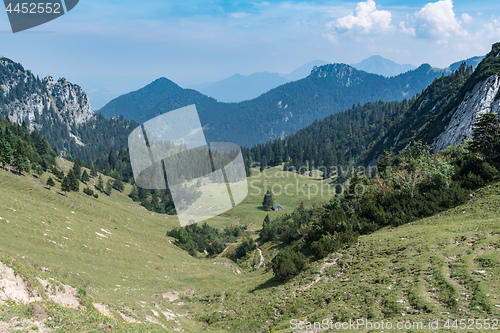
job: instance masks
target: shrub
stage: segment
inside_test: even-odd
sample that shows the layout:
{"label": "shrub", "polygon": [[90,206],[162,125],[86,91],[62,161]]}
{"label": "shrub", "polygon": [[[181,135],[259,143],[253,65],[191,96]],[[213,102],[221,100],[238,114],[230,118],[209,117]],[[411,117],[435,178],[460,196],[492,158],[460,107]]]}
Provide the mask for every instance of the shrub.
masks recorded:
{"label": "shrub", "polygon": [[298,274],[305,268],[307,261],[305,257],[302,253],[289,250],[291,251],[281,251],[272,259],[271,264],[274,274],[275,278],[281,281],[289,279],[294,276]]}
{"label": "shrub", "polygon": [[243,241],[237,248],[235,254],[236,259],[238,259],[242,258],[246,256],[248,252],[253,251],[256,247],[255,243],[250,237],[246,237]]}
{"label": "shrub", "polygon": [[88,188],[84,188],[83,191],[86,194],[90,196],[93,196],[94,195],[94,191],[91,189],[87,187]]}

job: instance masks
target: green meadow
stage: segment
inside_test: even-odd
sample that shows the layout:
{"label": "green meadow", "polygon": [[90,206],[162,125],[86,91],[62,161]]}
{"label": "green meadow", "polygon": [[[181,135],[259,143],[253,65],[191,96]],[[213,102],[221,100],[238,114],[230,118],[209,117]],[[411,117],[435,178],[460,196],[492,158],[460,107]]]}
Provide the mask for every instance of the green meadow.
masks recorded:
{"label": "green meadow", "polygon": [[[367,236],[362,236],[357,244],[312,264],[302,273],[286,283],[277,283],[267,265],[279,248],[269,245],[261,248],[266,263],[256,269],[252,263],[238,265],[227,258],[194,258],[176,246],[166,232],[179,225],[176,217],[149,212],[128,197],[131,188],[128,184],[123,193],[115,191],[109,196],[99,193],[98,200],[81,192],[61,193],[59,181],[51,190],[44,184],[48,176],[19,176],[0,169],[0,255],[2,262],[24,277],[32,289],[38,290],[44,299],[40,301],[50,319],[40,324],[22,320],[33,320],[29,305],[7,302],[0,306],[0,322],[17,323],[19,329],[61,332],[84,332],[105,331],[108,323],[116,332],[142,332],[183,330],[187,332],[244,332],[293,331],[291,323],[342,322],[352,319],[399,322],[426,322],[438,320],[443,331],[447,319],[500,319],[500,188],[498,184],[479,190],[467,204],[429,218],[396,228],[386,228]],[[222,228],[229,225],[247,225],[255,239],[267,213],[273,217],[288,213],[301,201],[307,206],[324,203],[333,194],[331,184],[321,181],[320,173],[304,176],[271,168],[260,174],[254,169],[248,179],[249,195],[239,206],[207,222],[212,226]],[[58,304],[44,294],[37,277],[53,280],[77,288],[81,307],[75,310]],[[267,189],[273,189],[275,200],[286,210],[278,212],[267,212],[262,209],[262,200]],[[259,254],[256,250],[248,260],[256,263]],[[70,163],[60,159],[59,164],[68,170]],[[357,331],[378,331],[365,328]]]}

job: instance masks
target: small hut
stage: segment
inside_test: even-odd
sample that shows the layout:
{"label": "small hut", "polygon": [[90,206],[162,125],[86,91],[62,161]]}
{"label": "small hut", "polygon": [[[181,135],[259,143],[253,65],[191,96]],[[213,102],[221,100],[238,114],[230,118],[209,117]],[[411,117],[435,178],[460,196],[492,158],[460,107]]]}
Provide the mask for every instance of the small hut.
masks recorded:
{"label": "small hut", "polygon": [[274,203],[271,209],[274,211],[282,211],[284,210],[282,206],[278,203],[274,202]]}

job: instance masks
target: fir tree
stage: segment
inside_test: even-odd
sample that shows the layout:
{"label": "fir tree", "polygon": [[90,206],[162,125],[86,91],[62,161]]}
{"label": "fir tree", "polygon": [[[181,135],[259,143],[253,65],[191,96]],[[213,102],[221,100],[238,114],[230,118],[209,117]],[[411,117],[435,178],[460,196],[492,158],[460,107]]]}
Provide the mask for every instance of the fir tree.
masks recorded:
{"label": "fir tree", "polygon": [[4,138],[0,141],[0,161],[2,164],[3,169],[5,169],[5,166],[10,164],[12,161],[13,150],[12,150],[11,146],[8,141]]}
{"label": "fir tree", "polygon": [[137,186],[134,184],[132,188],[131,193],[129,195],[130,198],[135,202],[135,201],[139,201],[139,194]]}
{"label": "fir tree", "polygon": [[69,183],[70,190],[78,192],[79,190],[79,180],[74,173],[73,169],[70,169],[67,175],[67,176]]}
{"label": "fir tree", "polygon": [[112,184],[111,179],[107,179],[109,180],[107,181],[104,189],[104,193],[108,195],[109,196],[111,195],[112,189]]}
{"label": "fir tree", "polygon": [[92,177],[96,177],[97,175],[97,171],[96,167],[94,163],[92,163],[90,170],[90,176]]}
{"label": "fir tree", "polygon": [[143,201],[143,200],[147,199],[149,195],[149,191],[148,190],[141,187],[139,187],[138,190],[138,194],[139,200]]}
{"label": "fir tree", "polygon": [[24,159],[19,153],[15,153],[14,156],[14,166],[17,170],[19,174],[21,174],[28,169]]}
{"label": "fir tree", "polygon": [[480,114],[473,126],[473,137],[470,146],[470,150],[474,153],[478,153],[484,156],[490,164],[495,154],[499,154],[496,149],[500,135],[500,119],[498,115],[493,113],[487,113],[485,114]]}
{"label": "fir tree", "polygon": [[113,182],[112,187],[121,192],[124,190],[124,185],[121,176],[117,176],[115,180]]}
{"label": "fir tree", "polygon": [[99,175],[97,186],[97,189],[101,191],[102,193],[104,189],[104,184],[103,182],[102,175]]}
{"label": "fir tree", "polygon": [[14,152],[14,166],[21,175],[23,171],[29,171],[29,167],[27,159],[27,157],[24,145],[21,140],[20,137],[16,143],[16,144]]}
{"label": "fir tree", "polygon": [[269,215],[268,213],[264,219],[263,224],[263,228],[264,228],[268,226],[269,226],[270,222],[271,222],[270,219]]}
{"label": "fir tree", "polygon": [[87,183],[90,179],[90,178],[86,170],[84,170],[82,174],[81,179],[82,182]]}
{"label": "fir tree", "polygon": [[64,193],[66,196],[66,192],[72,191],[71,190],[70,181],[68,177],[69,176],[67,176],[63,178],[61,185],[61,189]]}
{"label": "fir tree", "polygon": [[378,170],[378,172],[384,172],[388,169],[387,168],[392,166],[394,161],[394,157],[392,153],[386,150],[384,150],[380,157],[380,161],[377,166]]}
{"label": "fir tree", "polygon": [[262,203],[264,210],[269,211],[273,207],[274,203],[273,197],[271,191],[270,193],[269,189],[264,197],[263,203]]}
{"label": "fir tree", "polygon": [[48,188],[55,186],[55,183],[52,177],[49,177],[47,180],[47,185],[50,187]]}
{"label": "fir tree", "polygon": [[81,175],[82,162],[80,158],[76,158],[73,165],[73,171],[76,178],[79,179],[81,178],[82,174]]}
{"label": "fir tree", "polygon": [[266,169],[267,165],[267,160],[266,156],[263,156],[261,160],[260,167],[260,172],[262,172]]}

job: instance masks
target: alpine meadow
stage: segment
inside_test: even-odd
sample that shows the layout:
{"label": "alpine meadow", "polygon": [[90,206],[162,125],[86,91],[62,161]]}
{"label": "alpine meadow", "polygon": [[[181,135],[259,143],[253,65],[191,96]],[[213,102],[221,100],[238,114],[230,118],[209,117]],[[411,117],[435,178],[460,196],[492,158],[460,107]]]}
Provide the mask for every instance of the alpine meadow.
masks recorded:
{"label": "alpine meadow", "polygon": [[[414,2],[381,5],[372,0],[358,3],[353,12],[351,3],[275,2],[222,4],[218,2],[179,4],[150,2],[147,8],[127,1],[120,5],[90,0],[59,19],[28,32],[7,34],[0,58],[0,332],[400,332],[494,332],[500,329],[500,45],[480,35],[500,36],[497,18],[472,34],[489,7],[481,1],[476,14],[462,3],[443,0],[419,8]],[[272,72],[254,72],[255,62],[276,62]],[[15,40],[45,43],[55,50],[15,45]],[[441,67],[413,64],[421,52]],[[334,48],[339,62],[318,60]],[[69,51],[76,44],[90,47],[84,52]],[[69,34],[76,37],[55,42],[52,38]],[[238,74],[231,72],[243,63],[249,67]],[[39,76],[50,72],[65,77]],[[36,62],[30,54],[40,51]]]}

